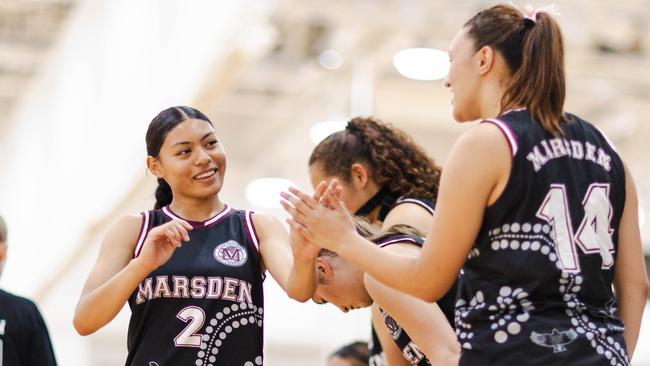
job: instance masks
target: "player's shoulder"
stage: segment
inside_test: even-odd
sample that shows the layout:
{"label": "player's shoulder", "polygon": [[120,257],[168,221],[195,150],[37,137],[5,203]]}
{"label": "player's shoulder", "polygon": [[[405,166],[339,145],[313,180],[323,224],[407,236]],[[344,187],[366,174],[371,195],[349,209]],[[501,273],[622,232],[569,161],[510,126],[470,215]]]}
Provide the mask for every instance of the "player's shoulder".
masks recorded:
{"label": "player's shoulder", "polygon": [[246,211],[246,215],[250,215],[252,222],[255,226],[267,227],[273,225],[281,225],[279,219],[271,214],[267,213],[260,212]]}
{"label": "player's shoulder", "polygon": [[112,256],[118,253],[130,253],[146,234],[149,226],[149,221],[147,215],[143,214],[126,214],[115,219],[110,225],[106,231],[102,246],[109,250]]}
{"label": "player's shoulder", "polygon": [[130,234],[137,234],[145,223],[146,218],[146,214],[144,212],[139,214],[126,214],[117,218],[111,225],[108,229],[109,233],[120,234],[129,236],[133,236]]}
{"label": "player's shoulder", "polygon": [[6,306],[10,306],[15,309],[26,310],[32,312],[38,312],[36,304],[31,300],[25,297],[19,296],[4,290],[0,290],[0,299],[2,304]]}

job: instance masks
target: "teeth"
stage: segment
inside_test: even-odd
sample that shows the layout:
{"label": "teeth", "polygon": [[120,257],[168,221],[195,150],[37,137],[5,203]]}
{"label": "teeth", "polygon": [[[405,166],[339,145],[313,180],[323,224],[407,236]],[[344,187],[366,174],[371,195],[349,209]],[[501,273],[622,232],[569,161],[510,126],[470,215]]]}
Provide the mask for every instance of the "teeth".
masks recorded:
{"label": "teeth", "polygon": [[208,171],[199,175],[195,176],[195,179],[202,179],[210,177],[215,174],[217,170],[215,169]]}

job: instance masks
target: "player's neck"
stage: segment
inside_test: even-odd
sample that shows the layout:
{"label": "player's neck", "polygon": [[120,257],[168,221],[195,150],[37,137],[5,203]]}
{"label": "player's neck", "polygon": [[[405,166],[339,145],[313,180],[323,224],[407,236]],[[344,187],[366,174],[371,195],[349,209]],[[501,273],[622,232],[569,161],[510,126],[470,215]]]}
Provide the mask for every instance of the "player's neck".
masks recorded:
{"label": "player's neck", "polygon": [[501,84],[496,81],[483,84],[479,93],[479,100],[481,119],[495,118],[500,115],[502,98],[505,91]]}
{"label": "player's neck", "polygon": [[213,199],[195,199],[180,197],[175,197],[170,205],[171,210],[177,215],[187,220],[201,222],[209,219],[213,217],[223,210],[224,205],[216,194]]}

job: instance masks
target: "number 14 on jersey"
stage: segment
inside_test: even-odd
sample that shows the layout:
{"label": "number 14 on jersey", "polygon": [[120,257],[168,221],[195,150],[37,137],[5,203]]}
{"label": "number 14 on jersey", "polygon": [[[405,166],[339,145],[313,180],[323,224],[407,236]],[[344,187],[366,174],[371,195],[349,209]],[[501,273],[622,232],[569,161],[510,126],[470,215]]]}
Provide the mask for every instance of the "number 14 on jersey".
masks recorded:
{"label": "number 14 on jersey", "polygon": [[557,255],[560,261],[563,270],[576,273],[581,271],[576,249],[576,245],[586,254],[599,253],[602,259],[602,269],[610,268],[614,265],[613,254],[615,249],[612,240],[613,229],[610,227],[612,215],[612,207],[608,197],[610,188],[609,184],[599,183],[594,183],[589,186],[582,202],[584,210],[584,217],[578,229],[574,234],[566,187],[562,184],[551,184],[550,189],[536,215],[550,224],[553,229]]}

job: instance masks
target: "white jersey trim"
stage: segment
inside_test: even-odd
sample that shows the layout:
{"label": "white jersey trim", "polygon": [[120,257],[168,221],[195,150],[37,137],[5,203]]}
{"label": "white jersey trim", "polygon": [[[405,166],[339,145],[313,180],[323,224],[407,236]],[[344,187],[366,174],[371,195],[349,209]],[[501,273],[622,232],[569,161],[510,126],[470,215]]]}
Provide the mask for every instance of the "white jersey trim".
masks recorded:
{"label": "white jersey trim", "polygon": [[487,119],[482,122],[488,122],[492,123],[498,127],[502,132],[506,138],[510,148],[513,157],[515,156],[518,150],[518,145],[516,137],[512,130],[508,124],[498,119]]}
{"label": "white jersey trim", "polygon": [[405,203],[411,203],[416,204],[424,208],[425,209],[432,215],[435,213],[434,209],[430,206],[423,202],[417,199],[411,198],[398,198],[396,202],[395,201],[395,206]]}
{"label": "white jersey trim", "polygon": [[140,233],[137,240],[134,252],[134,257],[137,257],[139,255],[143,245],[148,232],[149,216],[149,211],[145,211],[141,213],[142,217],[142,221],[140,231]]}
{"label": "white jersey trim", "polygon": [[166,206],[162,208],[163,213],[164,213],[171,218],[177,220],[183,220],[177,216],[170,211],[167,206]]}
{"label": "white jersey trim", "polygon": [[248,210],[247,210],[245,214],[246,218],[247,231],[254,244],[256,249],[259,254],[259,240],[253,223],[252,216],[253,212]]}
{"label": "white jersey trim", "polygon": [[389,240],[385,242],[380,243],[378,246],[381,248],[394,244],[398,243],[409,242],[414,244],[419,245],[419,244],[415,239],[407,237],[399,237],[401,238],[397,238]]}
{"label": "white jersey trim", "polygon": [[204,223],[204,226],[208,226],[218,221],[223,217],[229,213],[232,209],[229,205],[225,204],[225,209],[223,209],[223,211],[213,218],[209,220]]}
{"label": "white jersey trim", "polygon": [[[224,207],[220,213],[208,220],[203,222],[197,223],[205,227],[206,227],[218,221],[233,210],[229,205],[225,204],[224,203]],[[168,206],[162,208],[163,213],[172,219],[177,220],[189,221],[181,218],[174,214]],[[192,221],[189,222],[192,223]]]}

